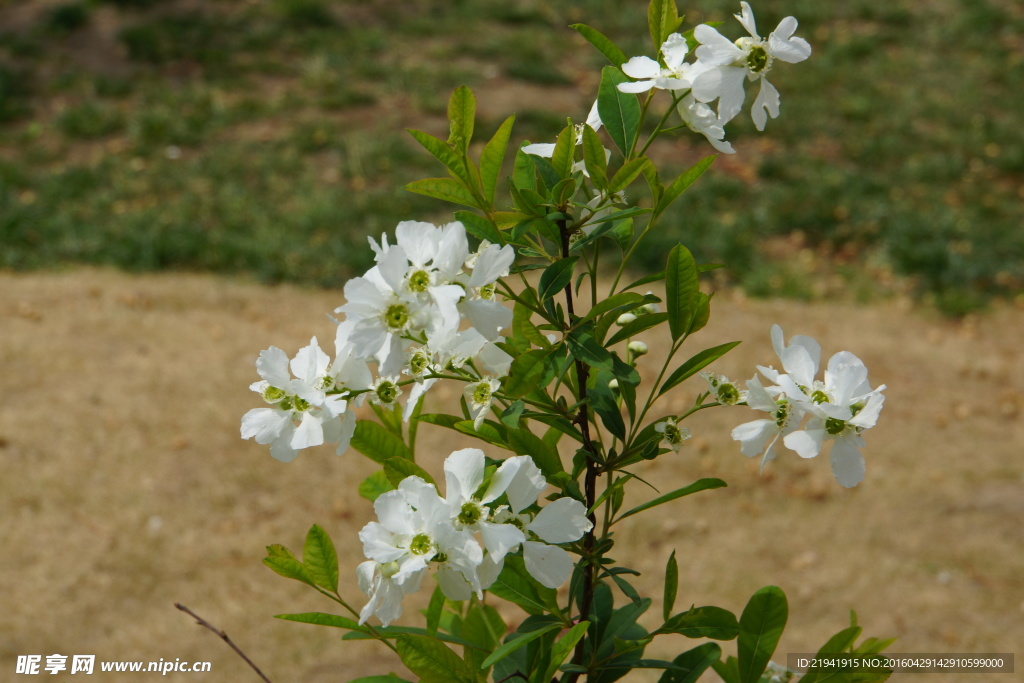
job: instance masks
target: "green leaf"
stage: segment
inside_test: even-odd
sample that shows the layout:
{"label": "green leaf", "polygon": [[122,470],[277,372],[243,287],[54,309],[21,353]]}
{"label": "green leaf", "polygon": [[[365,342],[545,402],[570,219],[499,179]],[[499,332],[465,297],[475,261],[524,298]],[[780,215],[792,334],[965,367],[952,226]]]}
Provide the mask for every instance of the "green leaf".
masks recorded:
{"label": "green leaf", "polygon": [[476,105],[475,97],[468,86],[460,86],[453,91],[448,104],[448,116],[450,123],[450,134],[448,142],[455,147],[461,149],[464,155],[468,152],[474,129]]}
{"label": "green leaf", "polygon": [[521,400],[516,400],[505,409],[501,414],[500,419],[503,424],[511,429],[518,429],[521,416],[525,408],[525,403]]}
{"label": "green leaf", "polygon": [[527,572],[522,558],[514,555],[506,556],[504,566],[497,580],[487,590],[499,598],[515,603],[530,615],[539,615],[558,610],[557,595],[556,591],[542,586]]}
{"label": "green leaf", "polygon": [[779,587],[767,586],[757,591],[748,602],[739,620],[740,630],[737,643],[740,679],[742,683],[757,683],[768,664],[780,639],[788,618],[788,604],[785,594]]}
{"label": "green leaf", "polygon": [[480,156],[480,171],[483,188],[486,199],[493,205],[497,181],[500,175],[502,166],[515,117],[513,114],[505,120],[485,146]]}
{"label": "green leaf", "polygon": [[663,606],[663,619],[667,622],[673,611],[678,589],[678,566],[675,557],[675,550],[673,550],[666,564]]}
{"label": "green leaf", "polygon": [[423,479],[428,483],[433,484],[434,480],[428,472],[418,465],[410,460],[400,457],[393,457],[385,461],[384,466],[384,471],[388,481],[396,487],[400,484],[401,481],[410,476],[418,476]]}
{"label": "green leaf", "polygon": [[605,370],[597,373],[593,386],[588,388],[588,398],[591,406],[601,419],[602,423],[609,432],[619,439],[624,441],[626,437],[626,427],[613,391],[609,386],[611,375],[610,371]]}
{"label": "green leaf", "polygon": [[547,625],[537,630],[516,635],[496,649],[485,659],[481,666],[481,669],[487,669],[496,662],[504,658],[516,650],[524,646],[550,632],[561,628],[563,624],[555,622]]}
{"label": "green leaf", "polygon": [[310,575],[319,586],[329,591],[337,593],[339,576],[337,556],[334,545],[326,531],[318,525],[314,524],[308,532],[303,549],[303,562]]}
{"label": "green leaf", "polygon": [[460,633],[475,644],[477,648],[464,648],[464,658],[468,666],[476,670],[487,670],[482,665],[487,656],[497,647],[506,632],[506,626],[499,613],[489,605],[478,604],[469,608],[463,621]]}
{"label": "green leaf", "polygon": [[571,256],[556,261],[545,269],[540,278],[539,285],[539,293],[541,301],[551,298],[560,293],[571,281],[575,264],[579,256]]}
{"label": "green leaf", "polygon": [[627,162],[618,170],[608,184],[608,193],[613,194],[618,192],[624,189],[635,180],[637,176],[641,173],[646,165],[650,164],[650,160],[645,157],[639,157]]}
{"label": "green leaf", "polygon": [[545,373],[546,365],[546,359],[551,350],[543,349],[534,349],[523,354],[514,359],[511,365],[509,375],[502,380],[502,393],[511,398],[520,398],[539,388],[539,384]]}
{"label": "green leaf", "polygon": [[617,518],[614,522],[618,522],[628,517],[668,502],[705,490],[727,487],[727,483],[717,478],[703,478],[690,485],[665,494],[632,509]]}
{"label": "green leaf", "polygon": [[339,628],[353,631],[366,632],[366,628],[354,620],[343,616],[319,612],[308,612],[310,613],[286,614],[275,615],[275,618],[290,621],[315,625]]}
{"label": "green leaf", "polygon": [[668,320],[668,313],[649,313],[637,317],[637,319],[621,327],[606,343],[608,347],[647,330]]}
{"label": "green leaf", "polygon": [[513,173],[510,179],[512,188],[521,190],[526,189],[536,191],[536,170],[533,156],[524,152],[520,149],[518,149],[514,160]]}
{"label": "green leaf", "polygon": [[711,296],[699,291],[693,300],[694,306],[694,311],[687,334],[692,334],[698,331],[707,325],[710,317],[710,304]]}
{"label": "green leaf", "polygon": [[358,420],[350,443],[351,447],[355,449],[377,463],[384,464],[391,458],[399,457],[411,460],[411,453],[403,441],[378,423],[367,420]]}
{"label": "green leaf", "polygon": [[458,153],[446,142],[419,130],[413,129],[407,129],[411,136],[436,158],[444,164],[455,177],[463,181],[467,186],[471,184],[472,180],[462,155]]}
{"label": "green leaf", "polygon": [[435,587],[426,611],[426,635],[434,638],[437,634],[443,610],[446,602],[446,598],[439,585]]}
{"label": "green leaf", "polygon": [[564,179],[568,178],[571,172],[574,161],[575,145],[575,131],[573,125],[567,125],[559,134],[556,140],[550,163],[556,174],[559,179]]}
{"label": "green leaf", "polygon": [[575,625],[558,640],[553,645],[551,649],[551,654],[547,670],[544,675],[540,680],[547,681],[551,681],[562,664],[571,654],[579,641],[583,638],[590,624],[590,621],[581,621]]}
{"label": "green leaf", "polygon": [[393,674],[381,675],[374,675],[351,680],[349,683],[412,683],[400,677],[392,673]]}
{"label": "green leaf", "polygon": [[700,352],[686,361],[666,379],[659,391],[659,396],[670,390],[725,354],[741,342],[736,341],[719,345]]}
{"label": "green leaf", "polygon": [[535,435],[526,426],[516,429],[509,429],[507,433],[508,447],[517,454],[530,456],[546,478],[550,479],[564,471],[557,449],[550,446],[543,440]]}
{"label": "green leaf", "polygon": [[495,244],[502,244],[503,240],[500,232],[496,226],[488,219],[470,211],[461,210],[455,212],[455,218],[465,225],[466,231],[481,240],[486,240]]}
{"label": "green leaf", "polygon": [[697,266],[689,250],[679,243],[669,254],[666,269],[666,305],[672,340],[677,340],[689,331],[694,312],[694,298],[699,294]]}
{"label": "green leaf", "polygon": [[605,149],[598,135],[589,125],[584,125],[583,130],[582,150],[586,168],[595,187],[602,190],[607,189],[607,161]]}
{"label": "green leaf", "polygon": [[608,66],[603,69],[598,98],[598,108],[599,114],[609,135],[625,157],[631,152],[638,133],[641,113],[637,97],[632,94],[620,92],[617,87],[620,83],[631,81],[616,67]]}
{"label": "green leaf", "polygon": [[456,653],[439,641],[426,636],[402,634],[397,637],[396,645],[399,656],[407,668],[420,678],[423,683],[476,683],[476,676]]}
{"label": "green leaf", "polygon": [[315,587],[316,583],[303,563],[298,560],[288,549],[281,545],[276,544],[267,547],[268,556],[264,558],[263,563],[281,576],[297,580]]}
{"label": "green leaf", "polygon": [[634,292],[621,292],[600,301],[587,312],[580,320],[585,321],[602,315],[617,308],[632,309],[638,307],[646,303],[657,301],[656,297],[647,297]]}
{"label": "green leaf", "polygon": [[736,638],[739,632],[740,628],[735,616],[727,610],[713,606],[693,607],[686,612],[678,614],[672,617],[653,634],[677,633],[692,638],[709,638],[717,640],[730,640]]}
{"label": "green leaf", "polygon": [[364,480],[359,485],[357,490],[359,495],[363,498],[372,502],[383,493],[394,489],[394,487],[388,480],[383,470],[378,470]]}
{"label": "green leaf", "polygon": [[596,48],[615,66],[620,66],[628,60],[625,53],[600,32],[584,24],[574,24],[569,27],[574,29]]}
{"label": "green leaf", "polygon": [[709,642],[685,652],[676,657],[672,662],[679,668],[666,671],[659,680],[659,683],[695,683],[706,670],[717,662],[721,656],[721,648],[717,643]]}
{"label": "green leaf", "polygon": [[449,202],[484,210],[488,207],[481,207],[479,201],[465,183],[453,178],[428,178],[411,182],[403,187],[408,191]]}
{"label": "green leaf", "polygon": [[713,162],[717,155],[711,155],[702,159],[681,175],[669,186],[665,190],[663,194],[656,204],[655,215],[659,215],[701,176]]}
{"label": "green leaf", "polygon": [[676,5],[675,0],[651,0],[648,9],[648,18],[649,30],[656,53],[660,54],[661,47],[670,34],[677,30],[681,22]]}

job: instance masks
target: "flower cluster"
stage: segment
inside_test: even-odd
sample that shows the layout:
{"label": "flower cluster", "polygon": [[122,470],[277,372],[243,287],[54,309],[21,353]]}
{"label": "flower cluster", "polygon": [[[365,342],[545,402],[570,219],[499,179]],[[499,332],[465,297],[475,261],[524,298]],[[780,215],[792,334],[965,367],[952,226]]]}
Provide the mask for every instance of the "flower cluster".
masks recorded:
{"label": "flower cluster", "polygon": [[[468,383],[467,396],[471,396],[472,416],[479,426],[490,407],[492,395],[509,369],[512,358],[495,344],[502,329],[511,323],[512,311],[496,299],[496,281],[507,274],[515,256],[512,247],[483,243],[471,253],[464,226],[457,221],[441,227],[428,223],[405,220],[396,227],[394,245],[383,235],[380,244],[370,239],[377,263],[362,276],[351,279],[344,287],[346,303],[335,310],[346,317],[337,325],[334,360],[321,350],[315,338],[290,361],[284,351],[275,347],[262,351],[256,365],[262,380],[250,386],[270,406],[251,410],[242,418],[241,435],[271,446],[271,454],[280,461],[291,461],[300,449],[333,442],[339,455],[347,449],[356,425],[355,408],[368,397],[376,406],[396,406],[406,386],[412,385],[405,403],[404,419],[408,420],[421,398],[440,376],[452,376]],[[464,318],[471,324],[463,329]]]}
{"label": "flower cluster", "polygon": [[369,523],[358,533],[367,559],[357,570],[360,587],[370,599],[359,615],[362,624],[375,614],[385,626],[401,615],[403,595],[416,591],[431,564],[435,567],[438,583],[447,599],[465,601],[475,594],[479,597],[497,579],[507,555],[521,549],[526,569],[540,584],[555,589],[567,580],[574,566],[570,555],[557,545],[578,540],[592,527],[583,504],[573,498],[561,497],[538,510],[537,501],[547,482],[529,456],[509,457],[487,478],[485,456],[482,450],[470,448],[453,452],[444,463],[447,496],[442,499],[435,486],[414,475],[403,480],[396,489],[378,496],[374,505],[379,521]]}
{"label": "flower cluster", "polygon": [[753,409],[768,413],[769,417],[742,424],[732,431],[733,439],[741,442],[741,451],[748,457],[762,455],[762,467],[776,456],[775,447],[781,437],[785,446],[804,458],[811,458],[820,454],[826,440],[832,441],[830,459],[834,477],[843,487],[854,487],[864,479],[865,461],[859,449],[865,445],[861,433],[875,425],[884,402],[884,384],[872,390],[868,380],[868,372],[863,362],[850,352],[841,351],[830,358],[822,380],[817,379],[821,349],[816,340],[798,334],[785,345],[782,328],[774,324],[771,334],[774,349],[782,364],[784,373],[771,367],[757,366],[760,372],[771,384],[766,387],[756,375],[746,382],[747,391],[741,391],[724,376],[706,374],[712,392],[723,403],[737,404],[744,403]]}
{"label": "flower cluster", "polygon": [[[658,89],[671,91],[675,99],[676,110],[685,126],[702,135],[720,152],[733,153],[732,145],[725,140],[724,126],[741,111],[745,97],[744,81],[758,82],[759,90],[751,110],[751,116],[758,130],[764,130],[768,116],[775,118],[779,113],[779,92],[766,78],[776,60],[791,63],[801,62],[811,55],[811,47],[804,39],[794,36],[798,21],[790,16],[782,20],[774,31],[765,39],[758,34],[752,11],[746,2],[741,2],[741,13],[735,16],[749,35],[733,42],[724,37],[714,28],[705,24],[698,25],[693,32],[692,42],[679,33],[672,33],[662,45],[660,62],[645,56],[634,57],[622,66],[623,73],[636,80],[618,85],[622,92],[637,93]],[[692,63],[684,61],[694,46],[695,59]],[[717,111],[710,106],[717,100]]]}

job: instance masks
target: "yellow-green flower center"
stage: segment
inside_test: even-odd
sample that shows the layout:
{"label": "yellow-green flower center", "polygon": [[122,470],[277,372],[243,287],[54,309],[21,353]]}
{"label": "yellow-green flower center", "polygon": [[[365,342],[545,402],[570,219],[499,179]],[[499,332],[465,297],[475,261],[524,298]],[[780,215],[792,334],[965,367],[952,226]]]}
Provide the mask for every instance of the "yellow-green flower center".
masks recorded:
{"label": "yellow-green flower center", "polygon": [[474,404],[481,405],[490,403],[492,396],[492,391],[489,383],[485,382],[481,382],[476,384],[472,392],[472,400]]}
{"label": "yellow-green flower center", "polygon": [[394,330],[404,330],[409,322],[410,316],[408,308],[405,304],[400,303],[396,303],[387,307],[384,316],[385,322],[389,329]]}
{"label": "yellow-green flower center", "polygon": [[408,286],[411,292],[421,293],[427,290],[430,284],[430,274],[424,270],[418,270],[408,276]]}
{"label": "yellow-green flower center", "polygon": [[740,400],[740,393],[732,383],[722,383],[717,388],[717,395],[720,403],[727,405],[734,405]]}
{"label": "yellow-green flower center", "polygon": [[429,535],[421,533],[413,537],[409,545],[409,551],[416,555],[425,555],[433,553],[433,542]]}
{"label": "yellow-green flower center", "polygon": [[377,386],[375,391],[378,399],[385,404],[390,404],[395,402],[400,394],[400,389],[395,383],[388,381],[383,381]]}
{"label": "yellow-green flower center", "polygon": [[827,418],[825,421],[825,428],[827,433],[834,436],[840,435],[847,428],[847,423],[843,420],[835,418]]}
{"label": "yellow-green flower center", "polygon": [[771,58],[763,47],[758,46],[751,48],[746,57],[746,66],[754,73],[760,73],[768,69],[771,61]]}
{"label": "yellow-green flower center", "polygon": [[286,397],[287,393],[282,389],[273,386],[269,386],[263,391],[262,398],[269,403],[274,403],[280,401]]}
{"label": "yellow-green flower center", "polygon": [[463,504],[460,513],[457,518],[459,523],[465,526],[470,526],[477,523],[482,518],[482,511],[478,505],[470,501]]}
{"label": "yellow-green flower center", "polygon": [[818,404],[826,403],[830,402],[829,396],[822,390],[818,389],[811,394],[811,398],[813,403]]}

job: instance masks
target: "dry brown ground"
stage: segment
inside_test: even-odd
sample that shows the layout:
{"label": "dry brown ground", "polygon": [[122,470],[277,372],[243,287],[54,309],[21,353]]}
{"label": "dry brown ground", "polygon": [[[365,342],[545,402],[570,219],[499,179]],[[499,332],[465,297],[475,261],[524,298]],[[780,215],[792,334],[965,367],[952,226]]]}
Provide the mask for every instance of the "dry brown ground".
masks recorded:
{"label": "dry brown ground", "polygon": [[[290,465],[275,462],[264,447],[238,439],[239,417],[257,403],[247,389],[257,352],[273,343],[293,353],[314,333],[329,339],[332,325],[323,315],[340,303],[340,294],[287,287],[268,288],[206,276],[154,275],[135,277],[106,271],[80,270],[54,274],[0,275],[0,453],[4,467],[0,496],[5,558],[0,567],[0,679],[11,681],[17,654],[93,654],[104,660],[210,660],[213,674],[168,675],[166,681],[247,681],[256,679],[227,647],[172,607],[179,600],[225,630],[277,681],[335,681],[398,668],[372,644],[339,643],[338,632],[274,620],[272,614],[331,608],[304,586],[279,578],[260,564],[264,544],[278,541],[297,549],[312,522],[324,524],[337,542],[346,576],[361,558],[355,533],[373,514],[353,487],[374,468],[355,452],[338,458],[326,450],[304,453]],[[747,410],[721,411],[691,425],[697,436],[681,454],[640,469],[640,474],[668,489],[702,476],[720,476],[731,484],[641,517],[620,542],[622,561],[643,572],[646,592],[659,597],[664,559],[678,547],[681,581],[679,604],[718,604],[739,612],[750,593],[766,583],[781,585],[791,599],[790,625],[777,654],[813,650],[857,609],[867,634],[900,637],[893,652],[1011,652],[1024,641],[1024,420],[1024,365],[1021,352],[1024,315],[1008,307],[964,324],[943,321],[896,303],[869,306],[743,300],[720,295],[702,343],[747,340],[717,368],[736,377],[750,376],[755,362],[772,362],[767,329],[777,320],[788,333],[818,336],[827,352],[850,348],[869,364],[872,382],[890,385],[880,425],[868,434],[868,480],[850,492],[833,484],[825,458],[802,462],[787,452],[762,478],[727,437],[727,429],[749,418]],[[455,447],[450,433],[424,429],[423,464],[432,469]],[[649,654],[663,657],[684,643],[667,640]],[[125,674],[100,680],[152,680],[154,674]],[[964,676],[930,675],[929,683],[959,680]],[[676,401],[689,402],[686,384]],[[359,605],[354,585],[346,593]]]}

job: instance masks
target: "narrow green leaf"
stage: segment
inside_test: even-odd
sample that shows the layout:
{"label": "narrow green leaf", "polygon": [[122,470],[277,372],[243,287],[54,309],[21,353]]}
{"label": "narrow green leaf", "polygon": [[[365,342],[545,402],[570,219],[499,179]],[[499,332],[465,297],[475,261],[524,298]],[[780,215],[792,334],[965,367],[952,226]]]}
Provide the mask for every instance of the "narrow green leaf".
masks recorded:
{"label": "narrow green leaf", "polygon": [[715,478],[703,478],[690,485],[665,494],[632,509],[622,515],[615,520],[617,522],[638,513],[691,494],[706,490],[726,487],[727,485],[725,481]]}
{"label": "narrow green leaf", "polygon": [[648,9],[648,21],[650,33],[655,52],[659,53],[662,45],[671,33],[676,31],[681,23],[676,5],[675,0],[651,0]]}
{"label": "narrow green leaf", "polygon": [[625,287],[624,290],[630,290],[651,283],[661,281],[665,279],[665,271],[660,271],[643,277]]}
{"label": "narrow green leaf", "polygon": [[716,643],[708,642],[681,654],[672,661],[679,668],[666,671],[659,680],[659,683],[695,683],[705,671],[719,661],[721,654],[721,647]]}
{"label": "narrow green leaf", "polygon": [[304,565],[288,552],[286,556],[274,551],[283,549],[283,546],[268,546],[268,557],[264,558],[263,563],[278,574],[287,578],[294,579],[315,587],[316,583]]}
{"label": "narrow green leaf", "polygon": [[515,603],[530,615],[541,615],[559,611],[556,591],[542,586],[527,572],[523,559],[515,555],[508,555],[498,579],[487,590],[499,598]]}
{"label": "narrow green leaf", "polygon": [[586,168],[595,187],[602,190],[607,189],[607,162],[606,151],[598,135],[590,126],[586,125],[583,129],[582,151]]}
{"label": "narrow green leaf", "polygon": [[475,670],[487,671],[482,665],[487,656],[498,646],[506,632],[506,626],[499,613],[489,605],[478,604],[469,608],[463,621],[460,633],[475,644],[477,648],[464,648],[464,659],[469,667]]}
{"label": "narrow green leaf", "polygon": [[441,589],[440,585],[436,585],[432,594],[425,614],[426,618],[426,635],[430,637],[436,637],[441,619],[442,614],[446,600],[445,596]]}
{"label": "narrow green leaf", "polygon": [[425,636],[404,634],[397,637],[396,645],[399,656],[407,668],[419,677],[423,683],[477,683],[475,675],[457,654],[438,640]]}
{"label": "narrow green leaf", "polygon": [[656,297],[649,297],[632,292],[620,292],[600,301],[582,316],[580,320],[584,321],[595,318],[615,309],[622,308],[632,309],[643,305],[649,301],[653,302],[657,301]]}
{"label": "narrow green leaf", "polygon": [[687,334],[693,334],[706,326],[710,317],[710,306],[711,296],[702,292],[698,292],[693,298],[693,303],[694,311]]}
{"label": "narrow green leaf", "polygon": [[349,683],[412,683],[400,677],[392,673],[393,674],[381,675],[373,675],[351,680]]}
{"label": "narrow green leaf", "polygon": [[640,316],[635,320],[624,325],[606,342],[607,347],[613,345],[647,330],[668,320],[668,313],[648,313]]}
{"label": "narrow green leaf", "polygon": [[539,285],[539,293],[541,301],[552,298],[560,293],[571,281],[575,264],[579,256],[571,256],[556,261],[545,269],[540,278]]}
{"label": "narrow green leaf", "polygon": [[557,138],[550,162],[559,180],[564,179],[569,177],[574,162],[575,144],[576,135],[573,125],[567,125],[559,134]]}
{"label": "narrow green leaf", "polygon": [[539,384],[545,373],[546,365],[546,359],[551,350],[536,349],[527,352],[514,359],[511,365],[509,375],[502,380],[502,393],[511,398],[520,398],[539,388]]}
{"label": "narrow green leaf", "polygon": [[403,187],[407,191],[450,202],[484,210],[488,207],[479,207],[479,201],[462,181],[452,178],[428,178],[411,182]]}
{"label": "narrow green leaf", "polygon": [[377,463],[384,464],[391,458],[397,457],[411,459],[411,453],[403,441],[378,423],[367,420],[358,420],[356,427],[350,443],[351,447],[355,449]]}
{"label": "narrow green leaf", "polygon": [[694,311],[694,297],[699,294],[697,266],[689,250],[679,243],[669,254],[666,269],[666,305],[672,340],[677,340],[689,331]]}
{"label": "narrow green leaf", "polygon": [[400,457],[392,457],[384,462],[384,471],[386,476],[390,483],[397,487],[402,480],[410,476],[418,476],[428,483],[433,484],[434,480],[428,472],[412,461],[408,459]]}
{"label": "narrow green leaf", "polygon": [[639,157],[627,162],[617,171],[608,184],[608,193],[613,194],[618,192],[624,189],[632,183],[643,170],[646,165],[650,164],[650,160],[645,157]]}
{"label": "narrow green leaf", "polygon": [[615,396],[609,385],[611,374],[608,370],[603,370],[597,374],[595,383],[588,390],[588,398],[591,406],[600,418],[602,423],[609,432],[620,440],[625,440],[626,428],[620,409]]}
{"label": "narrow green leaf", "polygon": [[467,185],[471,184],[472,180],[462,155],[451,148],[448,143],[427,133],[414,129],[407,129],[411,136],[415,139],[429,152],[446,166],[453,176],[461,180]]}
{"label": "narrow green leaf", "polygon": [[702,159],[689,169],[678,177],[672,184],[665,189],[663,194],[656,204],[655,215],[659,215],[701,176],[713,162],[717,155],[711,155]]}
{"label": "narrow green leaf", "polygon": [[700,352],[686,361],[666,379],[659,391],[659,396],[670,390],[725,354],[741,342],[736,341],[719,345]]}
{"label": "narrow green leaf", "polygon": [[525,403],[521,400],[516,400],[505,409],[500,416],[501,422],[511,429],[518,429],[521,416],[525,408]]}
{"label": "narrow green leaf", "polygon": [[450,136],[448,142],[455,147],[461,149],[464,155],[468,152],[474,129],[476,106],[475,96],[468,86],[460,86],[453,91],[448,104],[448,116],[450,123]]}
{"label": "narrow green leaf", "polygon": [[493,205],[498,177],[501,173],[502,164],[505,156],[515,116],[511,115],[505,120],[485,146],[480,156],[480,171],[483,188],[486,199]]}
{"label": "narrow green leaf", "polygon": [[461,210],[455,212],[455,216],[466,228],[467,232],[482,240],[486,240],[495,244],[501,244],[503,241],[501,234],[497,227],[488,219],[470,211]]}
{"label": "narrow green leaf", "polygon": [[739,669],[741,683],[757,683],[765,670],[780,639],[788,618],[788,604],[784,592],[776,586],[767,586],[757,591],[748,602],[739,620],[740,630],[737,642]]}
{"label": "narrow green leaf", "polygon": [[360,625],[354,620],[343,616],[319,612],[311,612],[307,613],[287,614],[275,615],[275,618],[290,621],[315,625],[339,628],[354,631],[365,632],[366,628]]}
{"label": "narrow green leaf", "polygon": [[673,611],[678,589],[678,566],[675,557],[675,550],[673,550],[666,564],[663,606],[663,617],[664,621],[668,621]]}
{"label": "narrow green leaf", "polygon": [[517,635],[493,651],[484,661],[481,666],[481,670],[491,667],[496,662],[506,657],[511,653],[550,632],[561,628],[561,623],[553,623],[537,630]]}
{"label": "narrow green leaf", "polygon": [[625,53],[600,32],[584,24],[574,24],[569,27],[574,29],[596,48],[615,66],[620,66],[628,60]]}
{"label": "narrow green leaf", "polygon": [[562,664],[570,655],[578,643],[584,636],[590,625],[590,621],[581,621],[575,625],[552,645],[548,667],[544,675],[540,680],[551,681]]}
{"label": "narrow green leaf", "polygon": [[337,592],[339,576],[337,556],[334,545],[326,531],[318,525],[314,524],[308,532],[303,549],[303,563],[306,567],[310,575],[319,586],[331,592]]}
{"label": "narrow green leaf", "polygon": [[656,630],[653,634],[676,633],[692,638],[709,638],[717,640],[730,640],[736,638],[740,629],[737,619],[730,611],[714,606],[693,607],[686,612],[678,614],[672,617],[660,628]]}
{"label": "narrow green leaf", "polygon": [[630,153],[637,136],[641,113],[638,99],[635,95],[620,92],[617,87],[621,83],[631,81],[616,67],[608,66],[603,69],[598,98],[598,108],[599,114],[609,135],[625,157]]}

